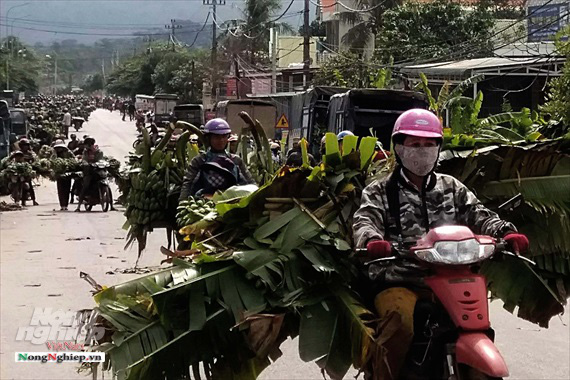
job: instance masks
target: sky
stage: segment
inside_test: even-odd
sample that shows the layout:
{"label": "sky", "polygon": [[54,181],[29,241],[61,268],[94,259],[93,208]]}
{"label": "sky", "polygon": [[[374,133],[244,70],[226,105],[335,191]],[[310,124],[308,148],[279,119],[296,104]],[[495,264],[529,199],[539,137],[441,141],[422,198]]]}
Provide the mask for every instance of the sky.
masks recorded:
{"label": "sky", "polygon": [[[12,34],[31,44],[41,42],[45,44],[66,39],[75,39],[83,43],[90,43],[103,38],[120,38],[125,37],[136,31],[145,31],[157,33],[168,33],[164,24],[170,24],[171,19],[191,20],[203,24],[211,7],[203,4],[203,0],[31,0],[24,1],[8,0],[0,0],[0,37],[4,38],[7,34]],[[241,17],[244,0],[226,0],[226,4],[217,6],[217,17],[219,23],[229,19]],[[303,22],[302,14],[295,13],[303,10],[303,0],[293,0],[293,4],[283,19],[297,29]],[[291,0],[282,0],[282,10],[277,15],[284,11]],[[315,12],[314,6],[311,6],[311,20]],[[208,22],[211,26],[211,17]]]}

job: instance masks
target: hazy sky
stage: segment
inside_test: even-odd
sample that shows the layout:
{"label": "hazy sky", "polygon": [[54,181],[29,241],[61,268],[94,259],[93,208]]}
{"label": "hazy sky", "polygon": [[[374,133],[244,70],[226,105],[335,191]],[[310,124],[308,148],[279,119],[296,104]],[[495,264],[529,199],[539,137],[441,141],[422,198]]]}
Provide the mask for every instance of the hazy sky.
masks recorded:
{"label": "hazy sky", "polygon": [[[0,34],[3,39],[6,35],[6,28],[28,43],[40,42],[47,43],[58,40],[69,39],[76,39],[81,42],[89,43],[102,38],[119,38],[127,36],[135,31],[148,31],[155,28],[154,32],[168,32],[164,27],[172,19],[188,19],[202,24],[211,8],[203,4],[202,0],[53,0],[0,0]],[[219,23],[229,19],[240,17],[244,4],[243,0],[226,0],[226,5],[218,6],[217,11]],[[303,0],[295,0],[283,21],[292,25],[295,29],[302,24],[302,14],[295,13],[303,9]],[[283,12],[291,0],[281,0]],[[311,6],[311,19],[314,18],[315,8]],[[211,26],[211,17],[208,22]]]}

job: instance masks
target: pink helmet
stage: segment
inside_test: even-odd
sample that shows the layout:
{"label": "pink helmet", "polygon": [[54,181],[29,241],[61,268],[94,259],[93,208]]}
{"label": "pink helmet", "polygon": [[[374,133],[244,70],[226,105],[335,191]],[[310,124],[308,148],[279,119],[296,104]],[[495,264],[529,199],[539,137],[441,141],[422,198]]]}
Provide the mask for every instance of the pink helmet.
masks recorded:
{"label": "pink helmet", "polygon": [[433,138],[443,138],[443,130],[442,125],[438,117],[430,111],[423,109],[411,109],[401,114],[396,121],[394,127],[392,134],[392,138],[396,135],[400,134],[420,137]]}

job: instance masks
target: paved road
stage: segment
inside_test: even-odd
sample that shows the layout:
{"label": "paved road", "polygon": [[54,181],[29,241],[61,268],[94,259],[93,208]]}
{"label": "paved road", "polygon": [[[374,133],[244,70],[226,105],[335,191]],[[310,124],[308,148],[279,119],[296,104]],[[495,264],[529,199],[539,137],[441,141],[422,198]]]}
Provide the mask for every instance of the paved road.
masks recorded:
{"label": "paved road", "polygon": [[[90,214],[53,211],[58,209],[55,183],[45,181],[37,191],[40,206],[30,207],[23,211],[0,214],[0,379],[85,379],[85,374],[77,374],[73,364],[57,364],[15,363],[14,353],[25,351],[47,351],[46,346],[16,340],[18,329],[29,326],[34,308],[48,308],[66,310],[77,310],[94,306],[90,296],[90,286],[79,277],[79,271],[87,272],[102,284],[112,285],[129,279],[137,275],[119,273],[115,270],[132,268],[136,260],[135,249],[123,250],[125,233],[121,228],[124,220],[121,212],[94,212]],[[570,379],[570,335],[568,314],[552,320],[550,329],[546,330],[521,320],[502,310],[499,301],[491,305],[492,320],[497,333],[497,344],[509,364],[512,379]],[[90,134],[94,136],[105,153],[122,160],[129,150],[136,133],[133,123],[121,121],[118,113],[97,110],[80,134]],[[297,358],[296,341],[286,341],[283,346],[284,356],[262,374],[261,379],[323,379],[315,364],[304,363]],[[148,248],[138,264],[143,267],[156,265],[161,259],[158,249],[166,238],[160,231],[151,235]]]}

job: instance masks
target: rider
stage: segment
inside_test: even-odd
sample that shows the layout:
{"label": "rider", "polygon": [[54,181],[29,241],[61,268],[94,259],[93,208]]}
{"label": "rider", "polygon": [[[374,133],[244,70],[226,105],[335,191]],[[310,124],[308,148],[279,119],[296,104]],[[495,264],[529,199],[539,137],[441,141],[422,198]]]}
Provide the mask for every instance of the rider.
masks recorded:
{"label": "rider", "polygon": [[239,142],[239,139],[237,134],[231,134],[228,141],[229,143],[228,149],[231,154],[236,154]]}
{"label": "rider", "polygon": [[76,134],[72,134],[70,135],[70,139],[71,139],[67,145],[68,149],[72,151],[74,151],[78,147],[80,142],[77,139],[77,138]]}
{"label": "rider", "polygon": [[[525,251],[529,244],[527,237],[517,233],[515,226],[500,219],[497,214],[487,209],[461,182],[450,176],[434,172],[442,146],[443,132],[440,120],[431,112],[421,109],[413,109],[403,113],[396,121],[392,134],[397,166],[389,177],[374,181],[364,189],[359,210],[355,213],[353,226],[355,246],[367,248],[367,259],[389,256],[391,252],[391,241],[401,238],[404,244],[413,244],[431,228],[453,224],[466,225],[475,233],[503,238],[515,252]],[[382,328],[379,339],[384,357],[378,361],[375,376],[379,379],[397,379],[413,337],[413,312],[418,297],[417,293],[402,287],[390,287],[377,294],[374,300]],[[398,273],[411,280],[422,274],[401,264],[391,272],[386,272],[385,279],[390,279],[390,273]]]}
{"label": "rider", "polygon": [[78,205],[75,212],[80,212],[80,208],[84,199],[85,195],[89,188],[91,184],[92,176],[92,169],[91,164],[95,163],[103,159],[103,154],[102,152],[95,143],[97,141],[92,137],[88,136],[84,138],[85,149],[84,147],[82,158],[83,176],[83,182],[81,192],[79,198]]}
{"label": "rider", "polygon": [[[25,162],[32,164],[37,160],[37,156],[35,152],[31,148],[30,142],[27,138],[23,138],[18,141],[18,146],[21,152],[24,156],[23,158]],[[31,178],[28,182],[30,198],[32,199],[34,207],[40,204],[36,201],[36,197]]]}
{"label": "rider", "polygon": [[345,129],[337,134],[337,139],[339,147],[339,150],[342,156],[343,152],[342,150],[343,148],[343,141],[344,137],[349,136],[354,136],[354,133]]}
{"label": "rider", "polygon": [[204,127],[204,133],[210,147],[207,151],[194,158],[191,162],[187,172],[184,177],[180,196],[180,200],[186,200],[190,196],[210,196],[218,190],[224,190],[236,184],[240,185],[253,184],[254,182],[242,159],[238,156],[227,152],[226,149],[231,132],[230,127],[226,121],[219,118],[208,121]]}
{"label": "rider", "polygon": [[[287,159],[285,165],[293,167],[299,167],[303,165],[303,161],[302,152],[300,144],[300,138],[293,138],[293,146],[287,153]],[[310,166],[314,166],[317,164],[315,159],[312,154],[308,153],[308,157]]]}
{"label": "rider", "polygon": [[[59,202],[61,211],[67,211],[69,202],[72,178],[69,176],[62,176],[56,180]],[[75,157],[73,153],[65,144],[63,140],[56,140],[54,147],[54,154],[52,155],[52,159],[57,158],[74,159]]]}

